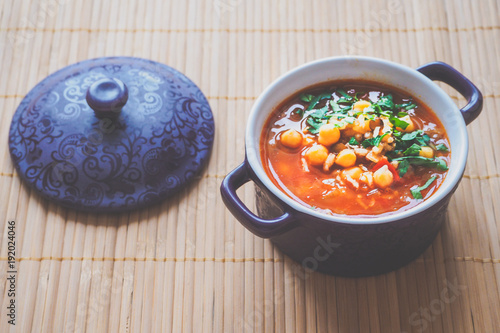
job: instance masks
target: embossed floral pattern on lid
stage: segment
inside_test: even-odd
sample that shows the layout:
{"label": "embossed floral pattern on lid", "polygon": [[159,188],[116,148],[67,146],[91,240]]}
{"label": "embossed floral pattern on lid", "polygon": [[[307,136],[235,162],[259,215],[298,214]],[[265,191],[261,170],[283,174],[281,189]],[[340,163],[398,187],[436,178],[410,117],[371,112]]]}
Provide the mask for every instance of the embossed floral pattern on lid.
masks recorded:
{"label": "embossed floral pattern on lid", "polygon": [[[208,101],[196,85],[181,73],[165,65],[144,59],[124,57],[112,57],[87,60],[64,68],[46,78],[28,93],[19,106],[13,118],[9,135],[10,152],[16,168],[23,179],[43,196],[69,207],[84,210],[109,212],[139,208],[154,203],[179,191],[200,172],[207,161],[213,144],[214,130],[214,120]],[[101,117],[88,104],[86,96],[91,86],[106,78],[122,82],[127,89],[128,99],[115,118]]]}

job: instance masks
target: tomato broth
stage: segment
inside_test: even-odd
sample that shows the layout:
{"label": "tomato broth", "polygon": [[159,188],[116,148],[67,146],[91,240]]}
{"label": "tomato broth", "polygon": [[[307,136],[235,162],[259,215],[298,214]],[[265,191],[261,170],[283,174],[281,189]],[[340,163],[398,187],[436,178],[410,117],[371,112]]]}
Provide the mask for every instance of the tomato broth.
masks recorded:
{"label": "tomato broth", "polygon": [[260,140],[262,161],[267,174],[277,187],[293,199],[310,208],[329,214],[372,216],[410,209],[435,193],[446,176],[450,159],[450,145],[444,127],[434,113],[417,99],[393,87],[383,86],[378,83],[339,81],[308,88],[287,99],[274,110],[266,122]]}

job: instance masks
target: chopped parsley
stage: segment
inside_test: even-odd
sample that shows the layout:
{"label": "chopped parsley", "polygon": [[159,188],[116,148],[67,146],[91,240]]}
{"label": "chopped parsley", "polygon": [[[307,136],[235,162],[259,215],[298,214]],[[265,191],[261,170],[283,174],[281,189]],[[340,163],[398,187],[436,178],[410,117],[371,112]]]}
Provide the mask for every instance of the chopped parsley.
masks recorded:
{"label": "chopped parsley", "polygon": [[418,155],[418,153],[421,149],[421,147],[428,146],[430,139],[428,135],[421,130],[417,130],[409,133],[404,133],[394,130],[393,134],[396,141],[395,154],[402,154],[406,156],[411,155]]}
{"label": "chopped parsley", "polygon": [[412,196],[416,199],[423,199],[423,197],[421,193],[421,191],[427,189],[434,181],[437,177],[438,176],[433,176],[422,186],[418,187],[418,186],[411,189],[410,189]]}
{"label": "chopped parsley", "polygon": [[436,150],[439,151],[448,152],[449,150],[449,148],[445,145],[443,144],[439,144],[435,146]]}
{"label": "chopped parsley", "polygon": [[350,123],[348,124],[353,124],[356,119],[353,117],[348,117],[350,116],[344,118],[345,122]]}
{"label": "chopped parsley", "polygon": [[381,97],[375,104],[385,111],[386,110],[390,110],[392,111],[395,107],[393,100],[393,96],[390,94],[389,94]]}
{"label": "chopped parsley", "polygon": [[300,97],[300,99],[304,102],[308,103],[311,102],[314,97],[313,95],[309,94],[301,94]]}
{"label": "chopped parsley", "polygon": [[405,159],[406,160],[401,160],[398,164],[398,169],[400,177],[403,177],[407,172],[410,165],[409,161]]}
{"label": "chopped parsley", "polygon": [[331,101],[330,99],[330,104],[332,108],[333,112],[341,112],[341,108],[340,107],[336,101],[332,99]]}
{"label": "chopped parsley", "polygon": [[362,142],[362,146],[365,148],[372,147],[370,146],[375,146],[375,147],[379,145],[381,141],[388,133],[384,133],[384,134],[378,136],[374,138],[366,139]]}
{"label": "chopped parsley", "polygon": [[418,155],[422,147],[421,146],[416,144],[413,144],[402,153],[406,156],[413,155]]}
{"label": "chopped parsley", "polygon": [[409,123],[399,118],[394,116],[390,116],[389,119],[389,120],[395,127],[400,128],[404,130],[409,126]]}
{"label": "chopped parsley", "polygon": [[416,108],[418,106],[411,101],[406,103],[401,104],[397,104],[396,103],[395,108],[399,109],[403,109],[408,111]]}
{"label": "chopped parsley", "polygon": [[354,101],[354,98],[348,94],[342,89],[337,89],[336,92],[341,95],[342,95],[341,100],[343,96],[343,99],[350,102]]}
{"label": "chopped parsley", "polygon": [[307,125],[308,123],[309,127],[308,129],[311,134],[317,134],[319,133],[319,129],[322,125],[326,124],[326,120],[322,120],[317,118],[311,117],[310,116],[307,120]]}
{"label": "chopped parsley", "polygon": [[413,140],[418,136],[420,136],[424,134],[425,133],[421,130],[417,130],[409,133],[404,133],[406,134],[402,135],[401,140],[405,141],[409,141]]}
{"label": "chopped parsley", "polygon": [[437,158],[428,158],[420,156],[402,156],[404,157],[395,158],[391,160],[400,162],[406,160],[409,164],[410,165],[414,165],[428,167],[433,167],[438,169],[439,170],[444,171],[448,170],[448,167],[443,159]]}
{"label": "chopped parsley", "polygon": [[317,105],[320,100],[327,99],[332,97],[331,93],[326,92],[328,93],[323,93],[319,95],[312,100],[310,106],[309,104],[308,110],[310,110],[312,109]]}
{"label": "chopped parsley", "polygon": [[316,96],[309,94],[302,94],[301,93],[300,98],[303,102],[310,103],[306,110],[308,111],[314,109],[317,104],[318,104],[320,100],[326,99],[331,97],[331,93],[323,93],[321,94]]}

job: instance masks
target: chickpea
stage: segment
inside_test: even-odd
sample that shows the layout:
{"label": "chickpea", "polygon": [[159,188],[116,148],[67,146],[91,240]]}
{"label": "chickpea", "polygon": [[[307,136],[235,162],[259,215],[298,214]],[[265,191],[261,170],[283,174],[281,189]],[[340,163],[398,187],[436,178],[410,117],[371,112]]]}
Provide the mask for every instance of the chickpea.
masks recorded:
{"label": "chickpea", "polygon": [[301,133],[293,129],[289,129],[284,132],[281,135],[280,139],[282,144],[287,147],[290,148],[296,148],[300,147],[302,143],[303,137]]}
{"label": "chickpea", "polygon": [[341,122],[337,117],[333,117],[327,122],[330,124],[336,125],[339,129],[339,130],[343,130],[347,128],[347,127],[351,124],[345,123],[342,125],[341,126]]}
{"label": "chickpea", "polygon": [[356,155],[353,149],[343,149],[337,156],[335,162],[336,164],[346,168],[353,166],[356,162]]}
{"label": "chickpea", "polygon": [[357,119],[354,121],[353,125],[353,129],[355,132],[363,134],[369,131],[370,131],[370,120],[366,119],[365,118],[363,115],[359,115]]}
{"label": "chickpea", "polygon": [[428,158],[433,158],[434,156],[434,152],[432,148],[428,147],[422,147],[419,153],[420,156]]}
{"label": "chickpea", "polygon": [[384,165],[373,173],[373,180],[376,185],[381,188],[385,188],[391,185],[393,182],[394,177],[391,171],[389,170],[387,165]]}
{"label": "chickpea", "polygon": [[311,146],[305,153],[305,156],[309,163],[314,166],[321,166],[326,160],[329,154],[328,149],[324,146],[320,144],[319,144]]}
{"label": "chickpea", "polygon": [[343,170],[342,172],[342,176],[345,178],[348,176],[355,180],[358,180],[363,172],[361,168],[356,166],[354,167],[348,168]]}
{"label": "chickpea", "polygon": [[354,111],[362,111],[367,107],[371,106],[371,103],[368,101],[362,100],[358,100],[360,101],[355,102],[352,107]]}
{"label": "chickpea", "polygon": [[321,126],[319,130],[318,143],[323,144],[321,145],[329,146],[339,141],[340,137],[340,130],[333,124],[326,124]]}

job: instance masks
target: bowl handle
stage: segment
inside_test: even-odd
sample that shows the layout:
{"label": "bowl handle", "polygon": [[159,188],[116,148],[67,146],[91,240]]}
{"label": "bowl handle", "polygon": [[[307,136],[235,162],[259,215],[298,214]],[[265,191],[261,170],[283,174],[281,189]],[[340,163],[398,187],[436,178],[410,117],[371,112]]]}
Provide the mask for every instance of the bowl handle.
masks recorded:
{"label": "bowl handle", "polygon": [[274,219],[263,219],[252,213],[236,194],[236,190],[252,179],[248,162],[245,160],[242,164],[228,174],[224,179],[221,185],[221,196],[226,206],[235,217],[249,230],[256,235],[265,238],[273,237],[279,235],[292,228],[295,224],[296,219],[290,211],[285,211],[284,214]]}
{"label": "bowl handle", "polygon": [[458,91],[463,96],[467,99],[468,104],[461,109],[462,114],[466,124],[469,124],[481,113],[483,101],[482,95],[478,88],[468,79],[462,74],[448,64],[441,62],[433,62],[417,68],[418,71],[426,76],[430,79],[440,81],[446,83]]}

